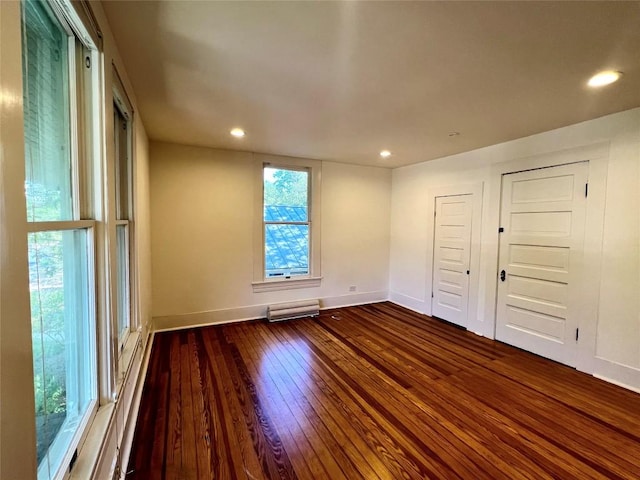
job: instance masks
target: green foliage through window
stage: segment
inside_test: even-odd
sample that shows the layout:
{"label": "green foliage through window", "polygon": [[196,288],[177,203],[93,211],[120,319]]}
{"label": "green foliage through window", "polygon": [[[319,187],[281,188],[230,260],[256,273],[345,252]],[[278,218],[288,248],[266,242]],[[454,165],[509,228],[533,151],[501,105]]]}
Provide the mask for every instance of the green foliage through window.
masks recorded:
{"label": "green foliage through window", "polygon": [[31,316],[38,473],[38,479],[54,479],[92,401],[96,397],[95,332],[91,270],[89,241],[91,237],[85,225],[76,225],[79,214],[73,207],[82,203],[82,198],[74,198],[82,190],[79,161],[73,161],[72,129],[80,140],[84,131],[74,125],[84,97],[69,79],[77,73],[88,74],[85,66],[78,61],[78,72],[71,72],[71,59],[83,48],[53,11],[55,4],[40,0],[23,0],[22,4],[22,64],[24,93],[25,187],[27,218],[29,222],[28,251]]}
{"label": "green foliage through window", "polygon": [[306,207],[308,195],[308,171],[302,171],[272,168],[266,167],[264,170],[264,202],[265,206],[275,205],[280,206],[291,206]]}

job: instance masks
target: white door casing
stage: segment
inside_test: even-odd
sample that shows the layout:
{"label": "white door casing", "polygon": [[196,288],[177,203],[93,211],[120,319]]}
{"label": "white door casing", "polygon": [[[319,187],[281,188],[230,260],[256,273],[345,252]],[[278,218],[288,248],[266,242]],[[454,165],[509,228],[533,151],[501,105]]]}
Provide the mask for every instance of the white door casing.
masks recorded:
{"label": "white door casing", "polygon": [[443,196],[435,198],[435,203],[433,265],[432,315],[466,328],[468,322],[471,246],[473,195],[463,195]]}
{"label": "white door casing", "polygon": [[574,367],[577,356],[578,305],[582,281],[582,271],[588,162],[570,164],[504,175],[502,181],[501,228],[499,250],[496,339]]}

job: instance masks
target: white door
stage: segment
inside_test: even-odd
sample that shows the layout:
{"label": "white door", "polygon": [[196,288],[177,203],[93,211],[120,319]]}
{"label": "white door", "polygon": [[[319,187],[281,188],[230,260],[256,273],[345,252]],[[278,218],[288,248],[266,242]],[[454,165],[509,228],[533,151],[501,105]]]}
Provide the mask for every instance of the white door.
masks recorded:
{"label": "white door", "polygon": [[498,294],[496,328],[496,339],[571,366],[575,366],[578,329],[577,304],[580,300],[581,268],[584,233],[588,162],[572,164],[504,175],[502,189],[501,224],[498,273]]}
{"label": "white door", "polygon": [[466,328],[468,307],[472,209],[472,195],[456,195],[435,198],[434,255],[432,305],[432,315],[456,324]]}

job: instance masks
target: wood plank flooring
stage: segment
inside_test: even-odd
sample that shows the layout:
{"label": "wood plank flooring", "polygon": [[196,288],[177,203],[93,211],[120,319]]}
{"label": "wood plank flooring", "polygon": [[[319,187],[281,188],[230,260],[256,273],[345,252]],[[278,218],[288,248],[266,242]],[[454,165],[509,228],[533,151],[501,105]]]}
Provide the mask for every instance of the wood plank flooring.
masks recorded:
{"label": "wood plank flooring", "polygon": [[313,479],[631,479],[640,479],[640,396],[555,363],[385,302],[322,312],[319,318],[276,323],[252,322],[156,334],[126,479],[204,480]]}

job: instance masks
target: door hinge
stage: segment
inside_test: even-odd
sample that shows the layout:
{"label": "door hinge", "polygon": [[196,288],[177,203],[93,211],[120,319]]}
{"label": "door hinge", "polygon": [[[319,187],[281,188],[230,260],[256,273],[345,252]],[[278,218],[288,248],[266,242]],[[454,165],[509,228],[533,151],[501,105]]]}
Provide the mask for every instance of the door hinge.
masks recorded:
{"label": "door hinge", "polygon": [[434,294],[433,291],[431,294],[431,298],[434,298]]}
{"label": "door hinge", "polygon": [[588,183],[586,183],[585,186],[585,198],[588,197]]}
{"label": "door hinge", "polygon": [[504,231],[504,227],[499,227],[498,229],[498,233],[503,233]]}
{"label": "door hinge", "polygon": [[576,328],[575,339],[577,342],[579,338],[579,328]]}

